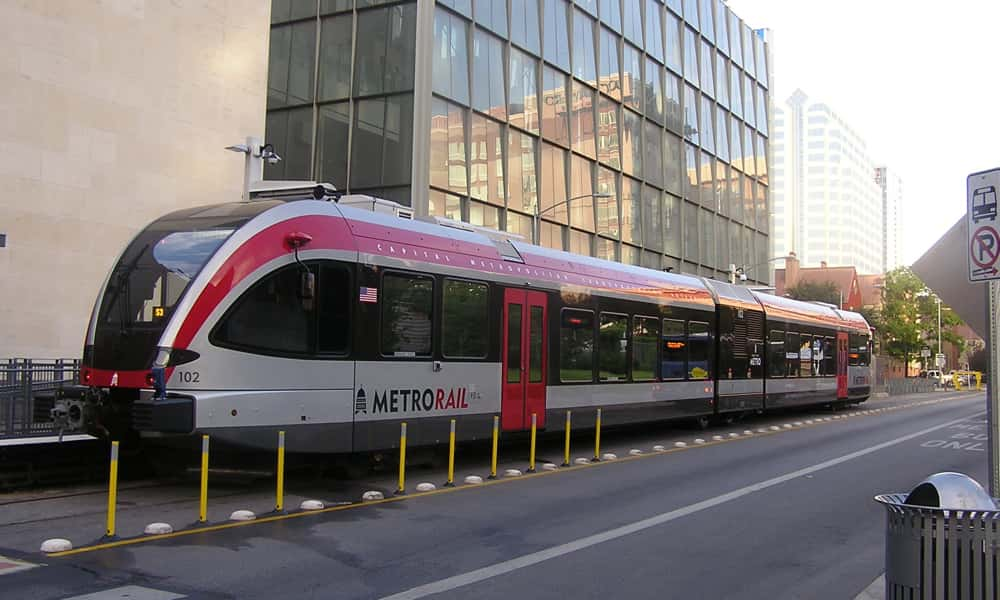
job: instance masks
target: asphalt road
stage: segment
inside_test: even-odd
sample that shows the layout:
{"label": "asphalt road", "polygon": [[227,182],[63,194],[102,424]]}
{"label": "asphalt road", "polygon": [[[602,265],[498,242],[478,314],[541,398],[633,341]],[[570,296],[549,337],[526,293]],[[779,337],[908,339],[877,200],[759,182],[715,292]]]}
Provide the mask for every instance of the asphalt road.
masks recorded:
{"label": "asphalt road", "polygon": [[585,467],[320,514],[101,550],[58,559],[13,552],[13,557],[48,565],[0,576],[0,598],[57,598],[106,591],[95,598],[234,598],[690,598],[853,598],[883,572],[883,509],[871,500],[876,493],[907,491],[928,474],[945,470],[961,471],[986,481],[986,444],[975,437],[985,433],[984,395],[940,395],[941,402],[854,417]]}

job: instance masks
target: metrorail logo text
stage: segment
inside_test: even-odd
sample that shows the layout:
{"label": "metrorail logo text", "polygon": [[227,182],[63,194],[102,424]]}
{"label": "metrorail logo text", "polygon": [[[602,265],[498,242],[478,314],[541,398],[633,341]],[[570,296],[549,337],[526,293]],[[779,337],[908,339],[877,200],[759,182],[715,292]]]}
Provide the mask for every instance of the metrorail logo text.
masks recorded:
{"label": "metrorail logo text", "polygon": [[455,388],[396,389],[378,390],[373,391],[373,399],[369,407],[368,396],[364,388],[358,388],[355,401],[354,414],[376,414],[418,412],[427,412],[452,409],[466,409],[470,408],[466,397],[476,400],[480,394],[474,391],[469,392],[465,387]]}

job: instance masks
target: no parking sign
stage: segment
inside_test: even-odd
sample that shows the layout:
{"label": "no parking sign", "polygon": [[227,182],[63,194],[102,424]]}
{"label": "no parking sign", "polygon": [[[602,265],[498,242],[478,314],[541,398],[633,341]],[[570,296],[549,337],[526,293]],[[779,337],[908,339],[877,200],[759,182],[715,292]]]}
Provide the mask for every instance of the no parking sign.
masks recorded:
{"label": "no parking sign", "polygon": [[1000,226],[997,222],[997,191],[1000,187],[1000,168],[969,175],[967,179],[967,224],[969,243],[968,250],[969,280],[975,282],[1000,278],[1000,233]]}

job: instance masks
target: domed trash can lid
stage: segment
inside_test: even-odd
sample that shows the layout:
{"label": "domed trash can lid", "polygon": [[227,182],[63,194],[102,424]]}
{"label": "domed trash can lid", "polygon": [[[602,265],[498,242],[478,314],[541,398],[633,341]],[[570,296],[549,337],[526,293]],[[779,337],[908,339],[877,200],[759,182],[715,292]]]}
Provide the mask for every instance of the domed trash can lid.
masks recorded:
{"label": "domed trash can lid", "polygon": [[941,472],[929,476],[914,488],[907,497],[904,503],[908,505],[961,510],[993,510],[997,508],[996,503],[978,482],[966,475],[955,472]]}

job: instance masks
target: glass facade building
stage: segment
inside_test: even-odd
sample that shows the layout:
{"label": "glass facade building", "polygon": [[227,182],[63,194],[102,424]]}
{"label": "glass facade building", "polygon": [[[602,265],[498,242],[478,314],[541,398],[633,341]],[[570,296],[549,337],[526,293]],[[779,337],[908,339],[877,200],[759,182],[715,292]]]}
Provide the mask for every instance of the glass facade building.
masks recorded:
{"label": "glass facade building", "polygon": [[[428,0],[393,2],[374,0],[273,0],[268,83],[267,139],[286,160],[266,168],[266,178],[327,180],[343,190],[388,198],[413,207],[416,213],[444,216],[533,237],[532,216],[540,213],[539,244],[626,263],[724,278],[729,264],[758,265],[770,259],[768,239],[768,66],[766,42],[719,0]],[[749,270],[750,279],[767,280],[767,266]]]}

